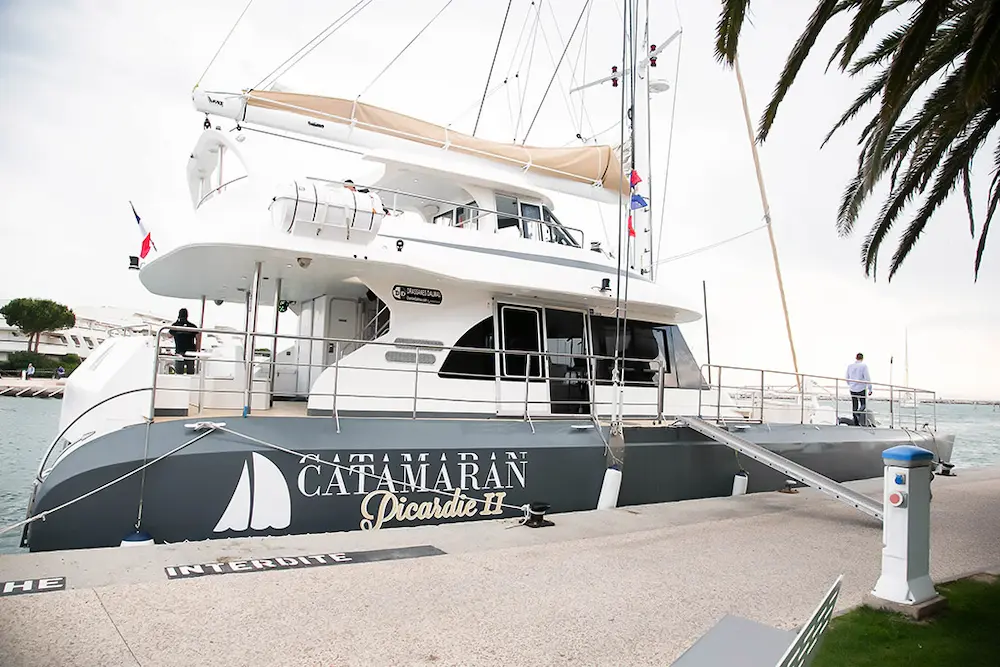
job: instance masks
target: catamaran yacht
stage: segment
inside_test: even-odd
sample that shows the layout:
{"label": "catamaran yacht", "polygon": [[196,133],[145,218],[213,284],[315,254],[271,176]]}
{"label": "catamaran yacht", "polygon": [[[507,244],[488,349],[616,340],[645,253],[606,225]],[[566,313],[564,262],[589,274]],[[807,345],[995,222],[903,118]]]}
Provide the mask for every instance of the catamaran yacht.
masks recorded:
{"label": "catamaran yacht", "polygon": [[[838,403],[821,405],[811,389],[787,406],[771,411],[762,385],[757,403],[738,400],[729,368],[699,366],[679,327],[701,316],[654,278],[646,131],[650,59],[660,52],[643,41],[628,117],[632,125],[627,169],[614,146],[551,148],[495,143],[354,100],[269,90],[193,92],[193,103],[207,125],[190,154],[186,175],[196,222],[142,265],[138,278],[155,295],[246,305],[246,331],[213,333],[235,341],[197,356],[196,374],[171,374],[157,343],[167,328],[154,335],[107,339],[68,380],[58,436],[40,464],[22,543],[33,551],[118,545],[131,536],[158,542],[363,530],[467,520],[516,518],[535,507],[552,513],[730,495],[736,475],[747,477],[749,492],[781,489],[787,477],[691,427],[685,416],[721,425],[744,440],[839,482],[882,475],[882,450],[903,443],[921,444],[947,463],[954,437],[894,422],[860,428],[840,423]],[[255,128],[355,148],[382,175],[362,184],[324,174],[275,173],[255,166],[239,137]],[[609,248],[595,223],[558,215],[552,193],[620,206],[620,244]],[[297,331],[277,333],[281,312],[297,314]],[[276,317],[268,332],[260,325],[262,307]]]}

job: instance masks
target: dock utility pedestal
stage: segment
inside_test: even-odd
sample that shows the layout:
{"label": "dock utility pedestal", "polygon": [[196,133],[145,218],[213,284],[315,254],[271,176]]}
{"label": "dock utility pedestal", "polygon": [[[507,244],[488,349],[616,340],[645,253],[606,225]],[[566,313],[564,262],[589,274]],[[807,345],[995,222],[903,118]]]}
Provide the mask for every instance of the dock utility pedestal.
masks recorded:
{"label": "dock utility pedestal", "polygon": [[695,417],[683,417],[679,420],[692,429],[719,443],[727,446],[789,477],[823,492],[839,500],[880,521],[883,519],[883,507],[879,501],[857,492],[808,468],[734,434],[721,427]]}
{"label": "dock utility pedestal", "polygon": [[[868,602],[870,606],[887,608],[920,617],[933,612],[944,600],[936,592],[929,574],[930,524],[930,487],[933,452],[911,445],[901,445],[883,451],[883,460],[885,464],[884,485],[885,516],[883,528],[882,571]],[[918,608],[933,607],[922,613],[914,611]]]}

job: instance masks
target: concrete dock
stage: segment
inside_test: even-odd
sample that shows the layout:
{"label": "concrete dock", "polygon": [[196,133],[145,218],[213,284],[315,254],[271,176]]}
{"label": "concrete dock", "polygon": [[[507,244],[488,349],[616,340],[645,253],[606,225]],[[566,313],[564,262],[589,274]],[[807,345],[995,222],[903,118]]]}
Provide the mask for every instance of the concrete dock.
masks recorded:
{"label": "concrete dock", "polygon": [[[531,530],[510,520],[348,533],[0,556],[0,582],[25,581],[49,590],[0,597],[0,664],[8,666],[297,665],[373,666],[390,665],[667,665],[728,612],[791,630],[808,617],[838,574],[845,574],[838,610],[858,605],[877,580],[880,568],[881,524],[809,488],[794,494],[771,493],[552,516],[555,526]],[[1000,567],[1000,467],[958,471],[957,478],[938,477],[933,481],[931,575],[938,582]],[[881,480],[867,480],[849,485],[874,497],[881,493]]]}

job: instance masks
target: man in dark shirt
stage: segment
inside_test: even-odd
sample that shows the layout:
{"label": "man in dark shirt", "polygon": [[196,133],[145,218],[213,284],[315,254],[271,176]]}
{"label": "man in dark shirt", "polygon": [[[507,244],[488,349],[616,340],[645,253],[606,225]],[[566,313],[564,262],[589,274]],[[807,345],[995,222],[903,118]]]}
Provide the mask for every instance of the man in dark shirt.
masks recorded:
{"label": "man in dark shirt", "polygon": [[[197,351],[197,340],[199,333],[192,331],[184,331],[178,328],[173,328],[168,331],[174,340],[176,354],[183,357],[188,352]],[[175,373],[180,374],[195,374],[195,363],[193,359],[183,359],[175,361]],[[171,327],[198,328],[195,324],[188,320],[188,312],[186,308],[180,308],[177,319]]]}

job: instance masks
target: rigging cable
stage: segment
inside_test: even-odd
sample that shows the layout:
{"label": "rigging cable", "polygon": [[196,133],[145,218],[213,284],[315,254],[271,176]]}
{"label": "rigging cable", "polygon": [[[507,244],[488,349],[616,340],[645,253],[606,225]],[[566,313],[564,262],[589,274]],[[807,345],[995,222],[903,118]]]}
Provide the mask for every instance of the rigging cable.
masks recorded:
{"label": "rigging cable", "polygon": [[516,143],[522,116],[532,69],[533,56],[537,42],[537,34],[541,19],[541,5],[545,0],[539,0],[539,4],[535,6],[536,10],[535,20],[530,39],[531,44],[529,52],[527,51],[528,57],[527,72],[524,85],[523,96],[519,77],[520,63],[518,67],[518,72],[514,75],[518,80],[519,110],[515,126],[514,138],[511,143]]}
{"label": "rigging cable", "polygon": [[591,3],[591,0],[585,0],[584,6],[577,20],[564,48],[562,53],[539,103],[534,116],[522,140],[522,145],[524,145],[540,113],[541,109],[554,81],[558,75],[559,69],[563,61],[571,43],[587,10]]}
{"label": "rigging cable", "polygon": [[[566,105],[570,120],[574,129],[578,126],[570,98],[561,79],[558,79],[559,89],[562,95],[563,100]],[[547,37],[547,34],[543,26],[540,29],[545,46],[549,59],[553,66],[557,72],[558,67],[555,59],[552,53],[551,45]],[[561,35],[559,35],[559,41],[562,41]],[[551,8],[551,2],[548,6]],[[558,26],[556,26],[557,30],[558,35]]]}
{"label": "rigging cable", "polygon": [[[280,71],[280,72],[269,85],[273,85],[276,81],[310,53],[372,3],[374,0],[359,0],[354,5],[325,27],[303,46],[258,82],[252,89],[261,89],[262,85]],[[320,39],[321,35],[332,29],[331,31]],[[334,27],[340,21],[344,21],[338,26]],[[316,43],[309,47],[314,41]]]}
{"label": "rigging cable", "polygon": [[671,107],[670,125],[668,131],[668,137],[662,201],[660,213],[659,233],[655,258],[651,265],[657,266],[661,263],[658,259],[661,257],[664,234],[664,226],[667,196],[667,186],[672,154],[672,146],[679,82],[680,64],[682,52],[683,26],[681,22],[679,9],[675,0],[675,9],[677,13],[679,25],[681,33],[678,39],[677,61],[675,68],[675,75],[673,85],[673,96]]}
{"label": "rigging cable", "polygon": [[509,0],[498,38],[493,58],[491,62],[490,68],[484,89],[483,97],[479,107],[472,135],[475,136],[480,119],[483,107],[487,97],[487,93],[493,70],[496,62],[510,10],[513,0]]}
{"label": "rigging cable", "polygon": [[[636,7],[631,0],[628,3],[628,32],[630,40],[627,67],[623,67],[624,71],[631,74],[627,85],[629,98],[630,156],[629,176],[631,180],[631,171],[635,169],[635,155],[636,129],[635,124],[636,92],[638,77],[638,60],[637,53],[638,47]],[[621,355],[621,362],[624,369],[627,326],[627,317],[628,295],[631,271],[626,269],[621,310],[616,314],[620,320],[622,344]],[[633,233],[626,233],[626,259],[629,268],[634,269],[632,262],[632,255],[636,247],[632,242]],[[632,219],[631,195],[628,205],[628,215]],[[635,219],[632,223],[633,232],[635,227]],[[637,3],[644,0],[633,0]]]}
{"label": "rigging cable", "polygon": [[708,251],[750,235],[761,230],[766,229],[767,225],[766,223],[746,231],[739,234],[711,244],[657,261],[657,265],[659,265],[686,258],[696,254]]}
{"label": "rigging cable", "polygon": [[[570,83],[572,88],[578,80],[576,74],[581,57],[585,57],[585,53],[590,22],[590,18],[594,3],[592,1],[587,8],[584,24],[584,32],[574,61],[570,66]],[[575,126],[577,131],[575,138],[583,142],[583,125],[585,117],[591,133],[595,131],[589,114],[582,102],[585,88],[581,92],[581,104],[580,115],[576,116],[573,111],[570,95],[564,92],[570,111],[571,120],[575,121],[579,117],[579,124]],[[548,7],[553,20],[556,33],[559,40],[563,40],[551,2]],[[582,82],[586,80],[585,70]],[[559,89],[563,90],[561,80]]]}
{"label": "rigging cable", "polygon": [[[618,185],[618,196],[619,200],[618,213],[616,260],[617,264],[616,273],[615,308],[615,339],[614,362],[612,374],[612,385],[617,393],[621,391],[619,384],[621,376],[621,363],[620,359],[621,335],[620,319],[621,311],[621,280],[623,247],[622,242],[623,215],[624,211],[622,203],[623,196],[620,179]],[[623,120],[620,129],[620,148],[624,157],[626,105],[627,92],[626,86],[622,84],[620,108],[620,113]],[[622,31],[622,49],[621,60],[624,71],[626,58],[626,52],[628,40],[627,17],[623,16]],[[620,425],[619,402],[614,398],[612,414],[612,434]],[[623,172],[618,179],[624,177]]]}
{"label": "rigging cable", "polygon": [[198,88],[211,67],[212,66],[238,25],[248,10],[253,1],[254,0],[248,0],[247,4],[220,45],[196,83],[194,89]]}
{"label": "rigging cable", "polygon": [[362,91],[356,98],[356,100],[361,98],[378,80],[408,49],[437,19],[452,3],[455,0],[448,0],[435,15],[430,20],[410,41],[403,49],[399,51],[396,55]]}

